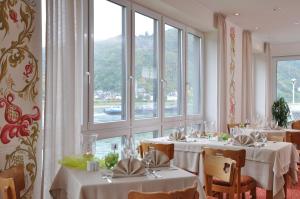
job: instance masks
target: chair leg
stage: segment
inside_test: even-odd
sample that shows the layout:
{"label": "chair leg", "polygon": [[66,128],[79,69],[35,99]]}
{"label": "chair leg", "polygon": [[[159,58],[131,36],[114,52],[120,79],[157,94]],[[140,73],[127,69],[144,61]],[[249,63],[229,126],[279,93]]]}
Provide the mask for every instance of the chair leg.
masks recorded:
{"label": "chair leg", "polygon": [[243,192],[242,195],[242,199],[243,199],[247,198],[245,196],[245,192]]}
{"label": "chair leg", "polygon": [[227,199],[229,199],[230,195],[229,197],[229,193],[227,193],[225,194],[226,198]]}
{"label": "chair leg", "polygon": [[223,199],[223,194],[224,193],[220,192],[218,194],[218,199]]}
{"label": "chair leg", "polygon": [[234,199],[234,193],[229,193],[229,199]]}
{"label": "chair leg", "polygon": [[256,199],[256,187],[254,188],[250,191],[251,197],[251,199]]}

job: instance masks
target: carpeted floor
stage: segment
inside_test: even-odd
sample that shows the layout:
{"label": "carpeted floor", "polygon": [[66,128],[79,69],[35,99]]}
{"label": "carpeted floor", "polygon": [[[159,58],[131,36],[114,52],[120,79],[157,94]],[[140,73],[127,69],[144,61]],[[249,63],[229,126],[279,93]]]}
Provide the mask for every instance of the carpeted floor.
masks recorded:
{"label": "carpeted floor", "polygon": [[[298,184],[294,185],[292,185],[292,182],[291,184],[289,180],[287,194],[287,199],[300,199],[300,182]],[[258,188],[257,189],[257,199],[265,199],[266,197],[266,191],[262,189]],[[300,180],[300,171],[298,174],[298,179]],[[247,193],[246,199],[250,198],[248,194]]]}

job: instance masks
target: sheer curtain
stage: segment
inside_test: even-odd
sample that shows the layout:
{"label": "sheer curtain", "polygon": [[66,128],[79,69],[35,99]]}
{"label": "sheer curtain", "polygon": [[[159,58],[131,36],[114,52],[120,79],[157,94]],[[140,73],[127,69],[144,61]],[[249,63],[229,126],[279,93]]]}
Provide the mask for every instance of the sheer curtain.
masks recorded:
{"label": "sheer curtain", "polygon": [[272,114],[271,109],[274,98],[273,83],[274,82],[273,78],[274,70],[272,66],[271,56],[271,52],[270,43],[264,43],[264,52],[266,61],[266,92],[267,90],[265,98],[266,100],[265,113],[267,118],[271,119],[272,118]]}
{"label": "sheer curtain", "polygon": [[46,41],[46,82],[45,123],[44,146],[44,160],[43,179],[44,183],[43,194],[44,198],[50,198],[49,191],[52,181],[59,167],[58,162],[63,156],[78,153],[80,145],[80,139],[82,104],[83,70],[83,42],[84,38],[83,31],[83,4],[84,0],[47,0]]}
{"label": "sheer curtain", "polygon": [[215,27],[218,31],[218,47],[217,51],[218,60],[217,64],[218,64],[217,70],[218,86],[218,97],[217,101],[218,106],[217,111],[217,121],[218,129],[219,131],[223,131],[225,132],[227,128],[227,99],[226,95],[227,89],[227,83],[226,85],[227,77],[227,37],[226,18],[223,14],[217,13],[215,13],[214,18],[214,25]]}
{"label": "sheer curtain", "polygon": [[252,40],[252,36],[250,31],[245,30],[243,31],[242,42],[242,107],[241,105],[242,109],[241,115],[242,113],[241,121],[251,120],[254,119],[254,110],[255,106],[254,105],[255,101],[254,94],[254,80],[253,61]]}

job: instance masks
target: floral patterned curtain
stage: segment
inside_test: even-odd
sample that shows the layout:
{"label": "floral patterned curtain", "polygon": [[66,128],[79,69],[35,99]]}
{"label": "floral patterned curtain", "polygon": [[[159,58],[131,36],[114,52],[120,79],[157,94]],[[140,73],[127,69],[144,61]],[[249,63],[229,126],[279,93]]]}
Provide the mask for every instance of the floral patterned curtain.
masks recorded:
{"label": "floral patterned curtain", "polygon": [[25,172],[26,188],[21,193],[22,198],[32,198],[33,188],[39,172],[40,167],[39,154],[37,152],[38,142],[41,129],[40,123],[42,111],[41,109],[41,22],[40,1],[30,0],[0,0],[0,101],[0,170],[4,170],[18,164],[24,164],[25,168]]}

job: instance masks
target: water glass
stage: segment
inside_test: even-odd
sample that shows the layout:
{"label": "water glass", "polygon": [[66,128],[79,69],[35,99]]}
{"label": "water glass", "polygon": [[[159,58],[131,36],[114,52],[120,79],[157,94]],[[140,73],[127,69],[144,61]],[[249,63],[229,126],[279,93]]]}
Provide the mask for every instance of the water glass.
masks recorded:
{"label": "water glass", "polygon": [[96,144],[97,138],[97,134],[83,134],[82,132],[81,137],[81,150],[82,154],[87,156],[89,157],[95,155],[96,151]]}
{"label": "water glass", "polygon": [[137,155],[136,153],[134,140],[132,135],[131,135],[124,137],[124,143],[123,147],[122,152],[123,159],[126,159],[132,157],[136,157]]}

